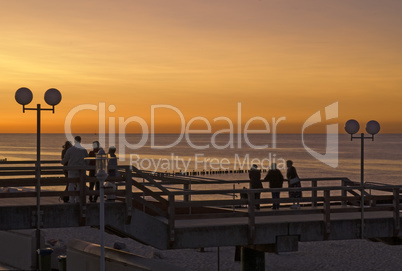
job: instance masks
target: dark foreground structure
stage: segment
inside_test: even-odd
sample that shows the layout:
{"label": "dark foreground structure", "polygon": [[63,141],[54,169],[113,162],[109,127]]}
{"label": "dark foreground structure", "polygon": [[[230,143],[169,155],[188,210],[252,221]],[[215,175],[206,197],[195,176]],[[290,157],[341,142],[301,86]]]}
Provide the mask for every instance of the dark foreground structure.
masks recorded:
{"label": "dark foreground structure", "polygon": [[[160,173],[144,172],[135,168],[119,167],[119,176],[108,179],[117,183],[117,191],[105,190],[105,195],[112,194],[116,195],[115,202],[105,202],[105,220],[107,230],[121,236],[128,237],[159,249],[172,249],[235,246],[241,249],[242,270],[264,270],[264,253],[296,251],[299,242],[369,238],[398,240],[402,235],[400,228],[401,193],[402,186],[367,184],[362,188],[360,184],[345,178],[302,179],[303,198],[301,200],[302,208],[295,210],[289,208],[292,199],[288,199],[288,192],[293,188],[269,189],[229,189],[234,184],[245,183],[249,180],[222,181],[207,175],[199,176],[188,176]],[[60,161],[44,161],[49,165],[41,167],[41,205],[40,228],[78,227],[83,226],[99,226],[99,203],[87,203],[88,195],[95,195],[99,191],[89,191],[87,187],[89,182],[96,182],[96,178],[85,177],[85,172],[89,168],[82,168],[81,178],[74,179],[82,189],[78,192],[54,191],[45,190],[48,186],[64,188],[67,180],[62,176],[62,167],[54,165]],[[15,191],[0,193],[0,230],[33,229],[37,228],[36,201],[37,191],[26,189]],[[3,162],[0,171],[0,187],[34,187],[37,180],[26,176],[35,176],[36,167],[27,166],[30,162]],[[58,200],[61,195],[80,195],[81,204],[64,204]],[[271,191],[281,191],[281,199],[275,201],[271,197]],[[280,210],[270,209],[274,201],[279,202],[281,206]],[[364,214],[360,206],[362,189],[364,194]],[[253,195],[257,192],[261,192],[261,200],[255,200]],[[240,197],[240,193],[247,193],[247,199]],[[260,210],[254,209],[258,202],[261,206]]]}

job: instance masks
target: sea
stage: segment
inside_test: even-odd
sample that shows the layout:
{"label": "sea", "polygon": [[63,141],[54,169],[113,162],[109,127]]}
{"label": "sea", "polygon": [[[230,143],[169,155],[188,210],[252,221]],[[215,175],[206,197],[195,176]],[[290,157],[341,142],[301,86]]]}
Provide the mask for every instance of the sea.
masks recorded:
{"label": "sea", "polygon": [[[286,171],[285,160],[292,160],[301,178],[346,177],[354,181],[360,181],[361,157],[361,138],[352,140],[349,134],[330,135],[320,134],[247,134],[157,134],[153,135],[149,134],[81,134],[83,147],[92,150],[92,141],[99,141],[107,153],[109,146],[116,146],[119,165],[132,165],[143,170],[166,172],[218,171],[227,170],[249,169],[253,163],[263,169],[267,169],[275,162],[285,175]],[[371,182],[398,185],[402,185],[402,134],[377,134],[374,139],[364,139],[364,182]],[[0,134],[0,159],[11,161],[36,160],[36,134]],[[56,134],[41,134],[41,160],[60,160],[63,146],[66,141],[76,135]],[[238,178],[232,176],[227,178]]]}

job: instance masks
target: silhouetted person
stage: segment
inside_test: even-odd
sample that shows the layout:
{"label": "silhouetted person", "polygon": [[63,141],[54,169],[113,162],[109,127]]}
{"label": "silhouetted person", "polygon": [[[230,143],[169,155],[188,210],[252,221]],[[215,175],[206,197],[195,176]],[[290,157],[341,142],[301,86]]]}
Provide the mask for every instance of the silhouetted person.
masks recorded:
{"label": "silhouetted person", "polygon": [[[286,162],[287,166],[287,173],[286,175],[289,182],[289,188],[301,188],[301,184],[300,181],[297,182],[293,184],[290,184],[290,180],[295,178],[299,178],[295,166],[294,168],[293,163],[290,159]],[[294,199],[293,204],[291,207],[291,208],[296,209],[300,208],[300,198],[302,197],[302,193],[301,190],[297,190],[293,191],[289,191],[289,198],[293,198]]]}
{"label": "silhouetted person", "polygon": [[[61,159],[63,159],[64,158],[67,151],[71,146],[72,148],[72,143],[70,141],[66,141],[64,145],[62,146],[63,148],[61,154]],[[63,169],[63,174],[64,172],[65,177],[68,177],[68,173],[67,169]],[[69,164],[67,163],[65,166],[66,166]]]}
{"label": "silhouetted person", "polygon": [[[261,180],[261,173],[257,165],[254,164],[249,171],[250,187],[250,189],[261,189],[263,188]],[[260,194],[262,193],[255,193],[255,199],[258,200],[260,199]],[[260,204],[256,204],[255,207],[256,209],[260,209]]]}
{"label": "silhouetted person", "polygon": [[[62,145],[63,149],[61,153],[61,160],[62,158],[62,161],[65,156],[67,150],[71,147],[72,147],[72,143],[70,141],[66,141],[64,145],[63,146]],[[69,197],[68,196],[64,196],[61,198],[65,203],[69,201]],[[63,169],[63,172],[66,178],[68,177],[68,173],[67,169]],[[68,186],[69,184],[67,182],[66,186],[65,191],[68,191]],[[67,164],[64,166],[68,166],[68,162]]]}
{"label": "silhouetted person", "polygon": [[114,177],[116,176],[117,168],[116,170],[117,165],[116,148],[117,147],[112,146],[110,147],[108,152],[109,156],[108,169],[108,174],[110,177]]}
{"label": "silhouetted person", "polygon": [[[242,199],[246,199],[247,201],[248,197],[248,194],[244,192],[245,193],[241,192],[240,194],[240,198]],[[241,207],[247,207],[247,205],[245,204],[243,205],[239,206]],[[244,187],[243,186],[243,190],[245,190],[248,188]]]}
{"label": "silhouetted person", "polygon": [[[62,160],[62,164],[71,167],[82,167],[86,165],[84,158],[88,156],[87,150],[81,146],[81,137],[76,135],[75,140],[75,144],[67,150],[63,159]],[[80,177],[80,171],[82,170],[76,169],[68,169],[68,179],[76,179]],[[74,182],[70,182],[68,186],[68,191],[79,191],[79,184]],[[74,203],[79,202],[79,196],[69,196],[69,203]]]}
{"label": "silhouetted person", "polygon": [[[97,153],[98,153],[100,148],[100,144],[98,141],[94,141],[93,144],[93,150],[89,152],[89,157],[96,157]],[[94,190],[94,186],[95,187],[95,191],[99,191],[99,182],[97,181],[95,182],[90,182],[89,189],[90,191]],[[96,171],[95,169],[91,169],[90,171],[89,169],[89,177],[95,177],[96,175]],[[89,201],[92,202],[96,202],[98,197],[97,195],[92,196],[91,194],[89,197]],[[96,166],[96,161],[94,158],[93,160],[89,160],[89,166]]]}
{"label": "silhouetted person", "polygon": [[[108,172],[108,176],[113,178],[117,176],[117,158],[115,152],[116,152],[116,148],[114,146],[109,147],[108,155],[109,153]],[[113,181],[110,180],[105,183],[105,188],[107,188],[113,191],[114,193],[116,190],[116,186],[114,181]],[[106,199],[109,201],[113,201],[116,199],[116,195],[114,194],[110,194],[106,196]]]}
{"label": "silhouetted person", "polygon": [[[281,172],[277,167],[276,163],[273,163],[266,176],[263,180],[268,181],[270,189],[271,188],[282,188],[283,184],[284,178]],[[280,192],[272,192],[272,199],[279,199],[280,197]],[[280,203],[273,203],[273,209],[277,210],[280,206]]]}

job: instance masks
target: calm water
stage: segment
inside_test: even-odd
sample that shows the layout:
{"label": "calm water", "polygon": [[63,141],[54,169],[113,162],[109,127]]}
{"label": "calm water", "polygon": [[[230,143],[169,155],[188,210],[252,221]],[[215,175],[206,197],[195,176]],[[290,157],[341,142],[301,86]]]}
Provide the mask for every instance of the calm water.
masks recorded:
{"label": "calm water", "polygon": [[[247,169],[254,163],[267,167],[272,162],[276,162],[285,174],[284,161],[288,159],[292,159],[301,177],[347,177],[356,181],[360,181],[360,140],[350,141],[350,136],[343,134],[339,135],[338,167],[333,168],[319,161],[307,152],[303,146],[301,135],[291,134],[278,134],[275,141],[270,135],[250,135],[249,140],[251,144],[260,146],[268,144],[268,148],[251,148],[245,141],[243,135],[234,135],[232,146],[229,135],[220,135],[215,138],[210,135],[203,134],[191,135],[187,141],[185,137],[173,147],[162,149],[151,146],[167,146],[178,141],[180,135],[172,134],[155,135],[153,144],[150,135],[128,134],[121,138],[116,135],[99,138],[97,134],[82,134],[82,142],[90,150],[92,141],[99,140],[107,148],[111,145],[116,145],[120,164],[125,165],[132,164],[142,169],[174,172],[183,171],[218,169],[222,167],[232,169],[242,168]],[[375,141],[365,140],[365,180],[369,182],[377,182],[402,185],[402,134],[380,134],[376,136]],[[10,161],[17,160],[36,160],[36,134],[1,134],[0,139],[0,158],[6,158]],[[64,134],[43,134],[41,138],[42,143],[41,154],[41,160],[56,160],[60,159],[61,150],[66,138]],[[326,135],[315,135],[304,135],[304,144],[318,153],[324,154],[326,146]],[[189,144],[200,146],[209,146],[209,148],[196,149]],[[139,143],[144,146],[135,149],[134,145]],[[218,148],[213,147],[214,143]]]}

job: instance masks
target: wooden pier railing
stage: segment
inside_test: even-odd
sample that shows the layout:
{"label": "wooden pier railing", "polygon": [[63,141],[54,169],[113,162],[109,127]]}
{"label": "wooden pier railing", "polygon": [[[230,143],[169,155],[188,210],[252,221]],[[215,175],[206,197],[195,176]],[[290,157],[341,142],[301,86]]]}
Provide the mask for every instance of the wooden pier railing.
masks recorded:
{"label": "wooden pier railing", "polygon": [[[325,227],[325,240],[330,236],[331,214],[338,213],[360,213],[361,189],[360,185],[346,178],[318,178],[302,179],[302,188],[292,188],[286,187],[278,189],[213,189],[214,186],[225,184],[233,184],[248,183],[250,180],[235,180],[225,181],[203,177],[193,177],[147,172],[148,176],[145,180],[152,178],[152,182],[137,183],[137,188],[141,190],[135,197],[149,197],[153,200],[143,201],[143,209],[149,213],[165,217],[170,226],[170,239],[174,241],[174,226],[176,220],[223,218],[232,217],[246,217],[248,221],[250,243],[255,235],[256,217],[269,216],[276,216],[293,214],[297,215],[322,214]],[[402,191],[402,186],[368,184],[364,188],[365,212],[384,211],[391,211],[394,215],[394,236],[400,232],[400,221],[399,212],[401,208],[400,195]],[[288,192],[293,190],[301,190],[304,195],[300,200],[301,205],[308,207],[294,210],[288,208],[294,200],[288,197]],[[183,185],[182,189],[170,188],[169,192],[163,191],[160,185],[155,186],[155,181],[165,185]],[[279,211],[272,211],[268,208],[274,203],[280,203],[284,208]],[[281,192],[281,199],[271,199],[271,192]],[[209,185],[209,190],[200,190],[193,188],[199,185]],[[134,169],[134,176],[140,177],[147,173]],[[255,204],[259,204],[263,207],[256,212]],[[261,193],[261,199],[255,199],[255,193]],[[375,195],[375,191],[389,192],[388,193]],[[247,198],[240,198],[241,193],[247,193]],[[202,196],[200,200],[193,200],[197,196]],[[234,195],[229,200],[226,196],[228,195]],[[150,191],[150,186],[158,189]],[[248,206],[242,209],[241,206]]]}
{"label": "wooden pier railing", "polygon": [[[169,227],[170,242],[175,242],[175,225],[177,220],[203,219],[235,217],[247,217],[249,232],[249,241],[252,245],[255,234],[255,227],[258,217],[268,216],[321,214],[325,225],[325,240],[330,235],[331,223],[331,215],[335,213],[343,213],[360,212],[361,189],[360,184],[353,182],[347,178],[310,178],[302,179],[302,188],[290,188],[285,184],[283,188],[271,189],[227,189],[221,187],[239,184],[247,184],[249,180],[219,180],[219,175],[212,176],[186,176],[163,173],[142,171],[134,167],[124,166],[117,166],[119,174],[115,177],[106,179],[116,183],[117,191],[105,191],[106,195],[113,193],[117,196],[117,200],[125,202],[126,206],[126,223],[130,223],[133,209],[137,209],[165,220]],[[80,196],[80,206],[81,224],[85,226],[87,195],[99,195],[99,191],[88,191],[87,183],[97,181],[96,177],[87,177],[85,172],[93,167],[74,168],[82,171],[81,177],[73,180],[64,177],[63,171],[66,167],[61,166],[59,161],[43,161],[40,168],[41,172],[41,186],[40,197]],[[35,161],[5,161],[0,163],[0,187],[30,188],[14,192],[0,193],[0,198],[17,198],[36,197],[38,193],[30,187],[35,187],[37,180],[33,177],[36,173]],[[400,218],[402,186],[378,184],[366,184],[364,188],[365,196],[364,212],[383,211],[393,212],[394,228],[394,236],[398,235],[400,231]],[[295,210],[287,208],[294,200],[288,197],[288,191],[301,190],[304,196],[299,200],[303,207]],[[78,182],[81,189],[77,191],[64,191],[67,182]],[[275,212],[270,209],[273,203],[279,203],[283,208]],[[271,192],[281,192],[281,199],[272,199]],[[261,193],[261,199],[255,199],[255,193]],[[256,204],[262,205],[260,210],[255,209]],[[247,194],[247,199],[239,196],[243,193]],[[52,189],[59,186],[61,189]]]}
{"label": "wooden pier railing", "polygon": [[[89,183],[98,181],[96,177],[87,177],[85,172],[96,168],[94,166],[74,167],[63,167],[59,161],[50,160],[52,161],[41,161],[41,167],[31,166],[36,164],[36,161],[4,161],[0,162],[0,186],[5,190],[12,188],[12,192],[6,192],[0,193],[0,199],[9,198],[33,198],[38,196],[38,191],[36,190],[37,180],[34,176],[36,176],[37,170],[40,170],[40,189],[39,193],[41,199],[51,197],[60,199],[64,196],[78,196],[80,199],[80,224],[85,226],[87,205],[87,196],[95,195],[99,195],[99,191],[91,191],[88,189]],[[108,177],[106,181],[116,183],[116,191],[110,191],[105,188],[105,195],[113,194],[124,198],[126,202],[126,211],[127,223],[130,223],[133,203],[132,198],[132,182],[131,171],[128,166],[118,166],[116,168],[118,173],[116,177]],[[65,178],[63,170],[72,169],[80,170],[81,173],[79,178]],[[68,183],[79,183],[79,191],[66,191],[65,188]]]}

